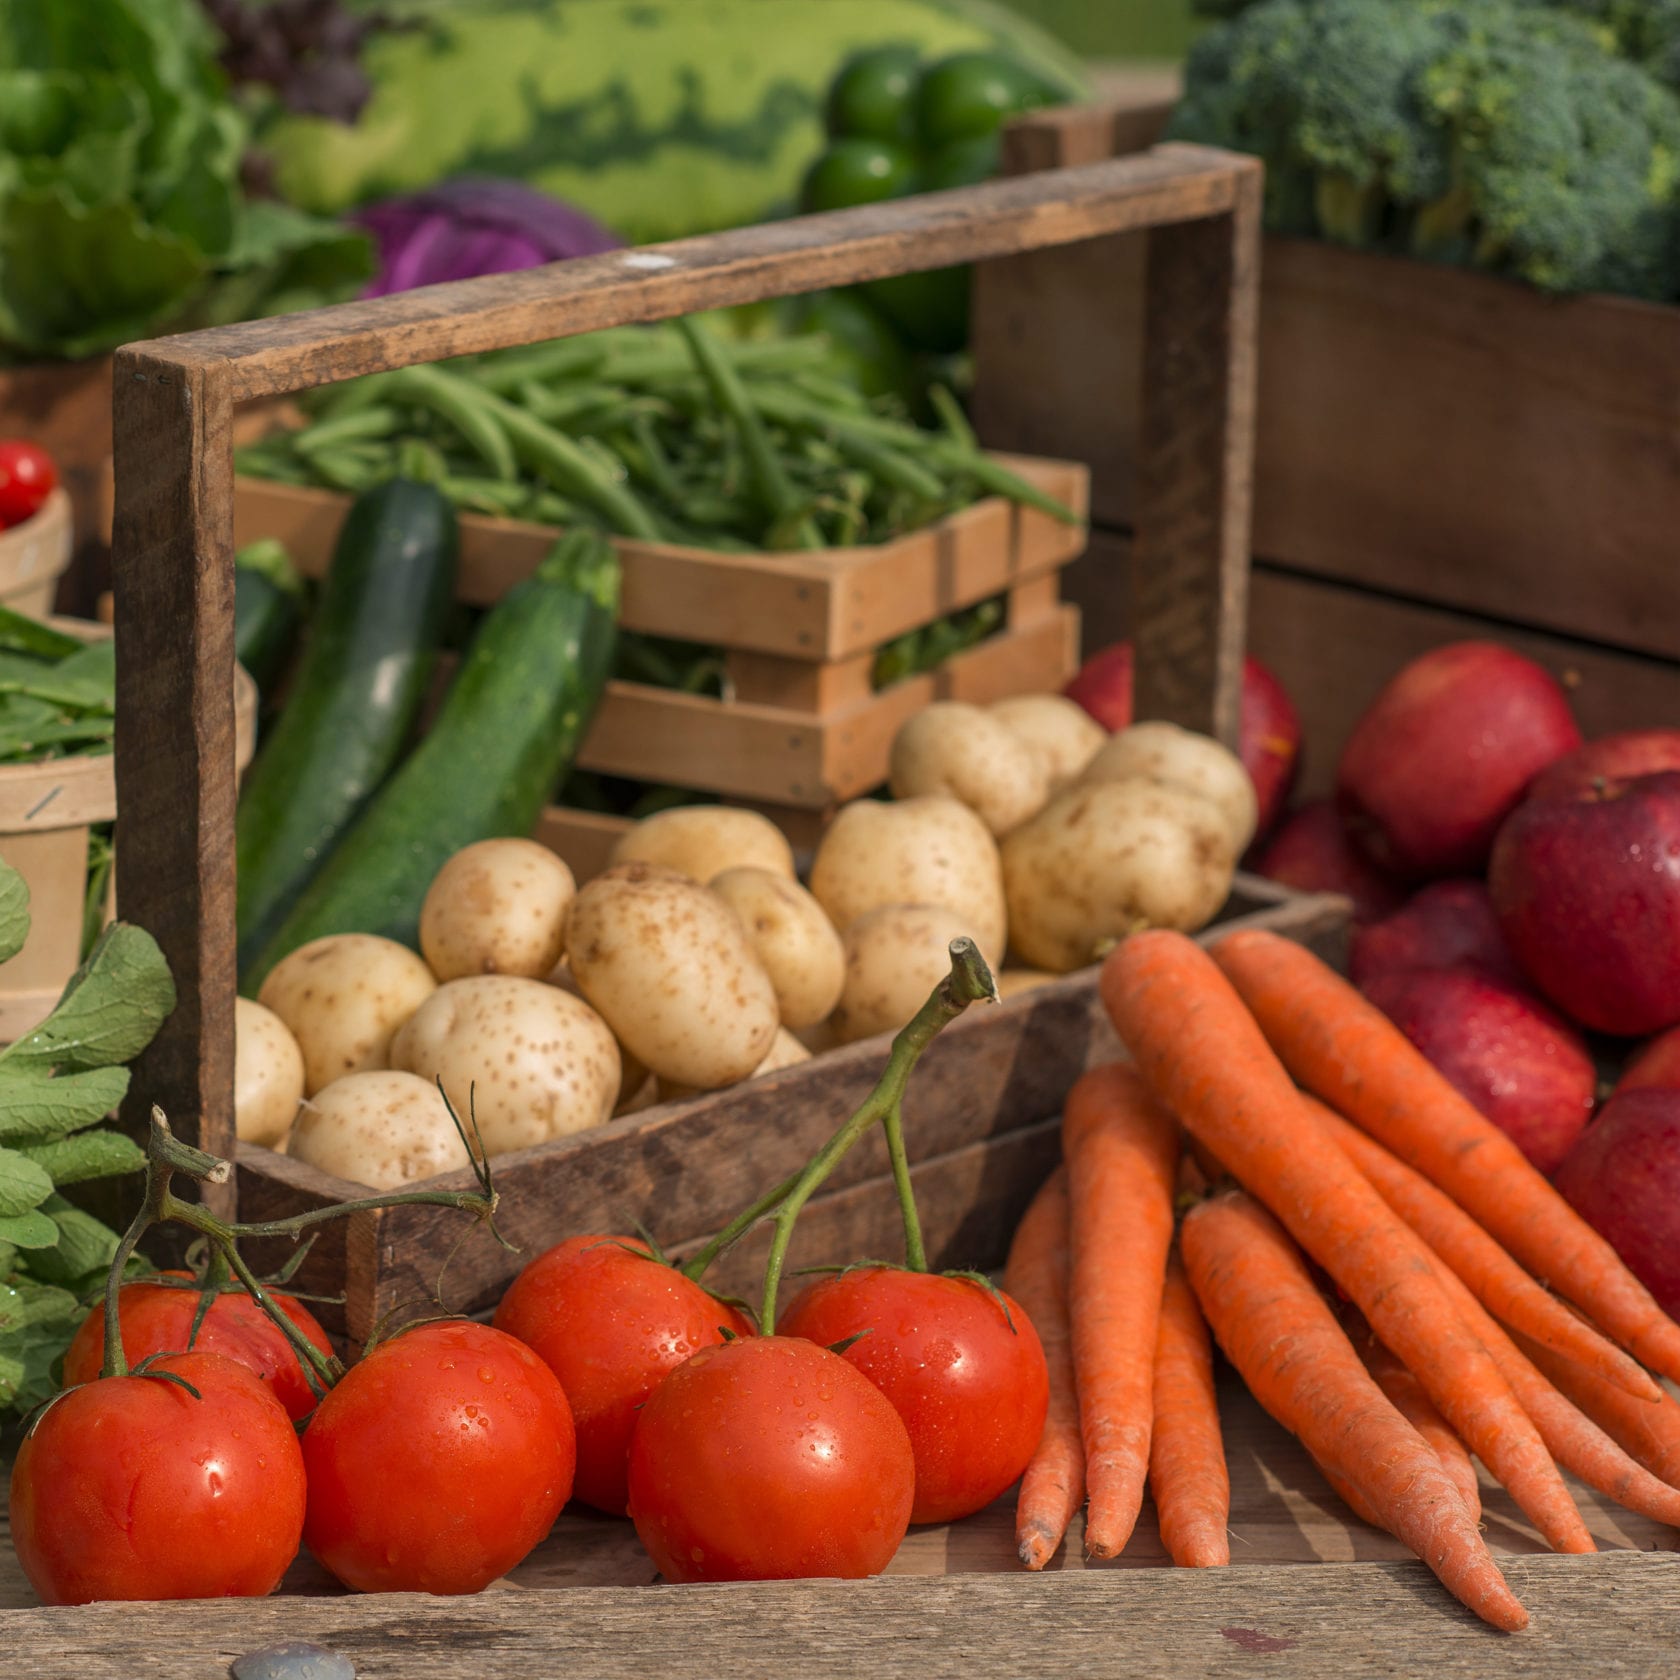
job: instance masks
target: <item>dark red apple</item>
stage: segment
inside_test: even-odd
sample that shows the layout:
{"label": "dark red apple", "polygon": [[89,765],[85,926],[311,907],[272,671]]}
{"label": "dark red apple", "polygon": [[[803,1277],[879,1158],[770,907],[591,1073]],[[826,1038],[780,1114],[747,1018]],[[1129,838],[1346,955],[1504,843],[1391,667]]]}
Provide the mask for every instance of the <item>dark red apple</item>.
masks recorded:
{"label": "dark red apple", "polygon": [[1497,643],[1463,642],[1437,648],[1410,663],[1391,680],[1360,719],[1344,747],[1337,774],[1337,799],[1356,843],[1389,872],[1416,880],[1481,873],[1499,825],[1538,772],[1580,744],[1581,737],[1560,684],[1541,667]]}
{"label": "dark red apple", "polygon": [[1555,1175],[1556,1186],[1578,1213],[1605,1238],[1671,1317],[1680,1317],[1680,1090],[1648,1089],[1614,1095],[1576,1144]]}
{"label": "dark red apple", "polygon": [[1508,985],[1524,989],[1528,984],[1505,942],[1486,885],[1478,880],[1447,880],[1420,888],[1402,908],[1381,920],[1356,929],[1351,946],[1349,974],[1361,986],[1380,973],[1415,968],[1473,967]]}
{"label": "dark red apple", "polygon": [[1352,847],[1332,803],[1326,799],[1309,803],[1290,816],[1255,857],[1252,867],[1259,874],[1302,891],[1343,893],[1353,901],[1355,922],[1365,922],[1388,916],[1404,902],[1404,888]]}
{"label": "dark red apple", "polygon": [[1680,770],[1680,729],[1653,729],[1615,734],[1590,741],[1549,765],[1529,786],[1528,798],[1577,797],[1589,792],[1599,781],[1624,780],[1668,770]]}
{"label": "dark red apple", "polygon": [[[1240,756],[1254,784],[1258,803],[1257,836],[1266,836],[1280,815],[1297,770],[1301,741],[1301,726],[1296,707],[1277,676],[1251,655],[1244,662],[1240,720]],[[1132,723],[1132,678],[1133,652],[1131,642],[1118,642],[1091,655],[1064,691],[1111,733]]]}
{"label": "dark red apple", "polygon": [[1659,1088],[1680,1090],[1680,1026],[1655,1036],[1639,1048],[1626,1064],[1615,1086],[1615,1095],[1637,1089]]}
{"label": "dark red apple", "polygon": [[1642,1037],[1680,1023],[1680,772],[1670,771],[1625,781],[1597,784],[1584,797],[1527,800],[1513,812],[1499,832],[1489,870],[1489,887],[1506,941],[1535,986],[1558,1007],[1589,1028],[1623,1037]]}
{"label": "dark red apple", "polygon": [[1511,1138],[1538,1170],[1549,1173],[1561,1162],[1592,1115],[1596,1093],[1596,1070],[1583,1038],[1537,998],[1469,967],[1395,969],[1376,975],[1361,989],[1462,1095]]}

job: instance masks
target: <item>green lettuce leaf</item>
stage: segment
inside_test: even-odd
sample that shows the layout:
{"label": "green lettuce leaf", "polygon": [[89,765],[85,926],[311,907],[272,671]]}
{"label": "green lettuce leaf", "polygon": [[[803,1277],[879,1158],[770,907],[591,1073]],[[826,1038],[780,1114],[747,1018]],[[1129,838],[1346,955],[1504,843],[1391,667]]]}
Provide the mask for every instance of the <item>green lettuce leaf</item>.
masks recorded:
{"label": "green lettuce leaf", "polygon": [[146,1156],[132,1140],[118,1132],[102,1129],[35,1145],[24,1146],[16,1152],[44,1169],[57,1186],[106,1178],[143,1170]]}
{"label": "green lettuce leaf", "polygon": [[101,1121],[122,1103],[131,1077],[127,1068],[118,1066],[52,1076],[44,1069],[0,1061],[0,1143],[16,1146],[48,1144]]}
{"label": "green lettuce leaf", "polygon": [[116,922],[104,932],[87,960],[70,980],[60,1001],[46,1021],[0,1054],[0,1068],[49,1066],[71,1071],[111,1067],[131,1061],[148,1045],[176,1003],[175,988],[165,958],[151,935],[131,925]]}
{"label": "green lettuce leaf", "polygon": [[60,1233],[52,1218],[38,1209],[13,1217],[0,1217],[0,1240],[16,1248],[33,1251],[51,1247],[57,1243]]}
{"label": "green lettuce leaf", "polygon": [[53,1191],[53,1180],[45,1168],[15,1150],[0,1148],[0,1218],[14,1218],[34,1211]]}

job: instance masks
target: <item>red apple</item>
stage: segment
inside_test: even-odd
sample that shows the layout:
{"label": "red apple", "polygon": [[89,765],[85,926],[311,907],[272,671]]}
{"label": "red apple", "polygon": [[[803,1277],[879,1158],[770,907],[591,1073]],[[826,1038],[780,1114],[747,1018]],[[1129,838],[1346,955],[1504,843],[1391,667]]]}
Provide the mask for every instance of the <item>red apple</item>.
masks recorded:
{"label": "red apple", "polygon": [[[1254,784],[1258,803],[1257,836],[1266,836],[1280,814],[1295,776],[1301,743],[1301,725],[1295,706],[1277,676],[1251,655],[1245,659],[1240,714],[1240,756]],[[1091,655],[1064,691],[1111,733],[1132,723],[1132,680],[1133,650],[1130,642],[1118,642]]]}
{"label": "red apple", "polygon": [[1680,729],[1654,729],[1616,734],[1590,741],[1549,765],[1530,785],[1527,798],[1576,797],[1589,793],[1601,781],[1626,780],[1667,770],[1680,770]]}
{"label": "red apple", "polygon": [[1506,945],[1486,885],[1478,880],[1447,880],[1421,888],[1402,908],[1382,920],[1357,928],[1352,939],[1349,974],[1361,986],[1380,973],[1415,968],[1473,967],[1508,985],[1524,989],[1528,983]]}
{"label": "red apple", "polygon": [[1586,1027],[1624,1037],[1644,1036],[1680,1023],[1680,772],[1669,771],[1625,781],[1596,784],[1584,797],[1525,800],[1500,829],[1488,873],[1492,898],[1509,946],[1540,992]]}
{"label": "red apple", "polygon": [[1615,1095],[1637,1089],[1659,1088],[1680,1090],[1680,1026],[1653,1037],[1641,1046],[1626,1064],[1615,1086]]}
{"label": "red apple", "polygon": [[1404,889],[1351,846],[1333,805],[1327,799],[1309,803],[1290,816],[1257,855],[1252,866],[1258,874],[1302,891],[1343,893],[1353,901],[1355,922],[1366,922],[1390,915],[1404,900]]}
{"label": "red apple", "polygon": [[1605,1238],[1671,1317],[1680,1316],[1680,1090],[1648,1089],[1614,1095],[1576,1144],[1555,1175],[1556,1186],[1577,1212]]}
{"label": "red apple", "polygon": [[1562,688],[1547,671],[1505,647],[1486,642],[1462,642],[1437,648],[1410,663],[1391,680],[1360,719],[1344,747],[1337,774],[1337,799],[1356,843],[1386,870],[1414,879],[1481,873],[1499,825],[1538,772],[1582,741]]}
{"label": "red apple", "polygon": [[1395,969],[1376,975],[1361,988],[1460,1093],[1513,1140],[1538,1170],[1549,1173],[1561,1162],[1592,1115],[1596,1093],[1596,1067],[1581,1036],[1536,998],[1470,967]]}

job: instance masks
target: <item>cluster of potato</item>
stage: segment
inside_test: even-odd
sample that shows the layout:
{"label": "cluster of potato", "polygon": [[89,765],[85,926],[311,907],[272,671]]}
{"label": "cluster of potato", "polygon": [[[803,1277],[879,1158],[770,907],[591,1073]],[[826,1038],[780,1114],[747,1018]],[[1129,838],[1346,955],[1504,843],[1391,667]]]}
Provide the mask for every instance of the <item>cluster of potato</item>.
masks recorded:
{"label": "cluster of potato", "polygon": [[969,935],[996,970],[1005,996],[1091,962],[1107,944],[1142,925],[1196,928],[1218,909],[1255,821],[1254,793],[1240,762],[1213,741],[1158,723],[1109,735],[1071,701],[1036,695],[984,708],[940,702],[906,723],[892,750],[892,801],[864,799],[844,807],[829,824],[802,886],[786,837],[762,815],[719,806],[678,807],[649,818],[622,836],[609,869],[579,889],[566,863],[535,841],[485,840],[455,855],[432,882],[420,917],[420,953],[370,934],[314,940],[273,968],[256,1002],[239,1000],[236,1106],[239,1134],[350,1180],[385,1189],[467,1166],[469,1157],[449,1110],[474,1117],[488,1154],[498,1155],[601,1124],[616,1114],[726,1086],[904,1024],[947,971],[949,942]]}

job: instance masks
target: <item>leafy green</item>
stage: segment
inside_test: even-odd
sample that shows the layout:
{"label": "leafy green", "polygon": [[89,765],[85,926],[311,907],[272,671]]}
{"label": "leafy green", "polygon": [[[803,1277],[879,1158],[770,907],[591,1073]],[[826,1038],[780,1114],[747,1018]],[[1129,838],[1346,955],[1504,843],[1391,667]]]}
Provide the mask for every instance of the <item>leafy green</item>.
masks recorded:
{"label": "leafy green", "polygon": [[25,1146],[16,1152],[46,1171],[55,1185],[62,1185],[106,1178],[143,1170],[145,1155],[131,1139],[112,1131],[94,1131],[41,1144]]}
{"label": "leafy green", "polygon": [[0,1219],[0,1240],[17,1249],[37,1250],[55,1245],[59,1236],[58,1227],[49,1216],[36,1209],[21,1215]]}
{"label": "leafy green", "polygon": [[195,0],[43,0],[38,4],[0,6],[0,351],[18,357],[85,357],[195,318],[230,318],[229,309],[255,313],[279,286],[315,288],[312,298],[352,289],[372,268],[366,239],[288,209],[246,202],[239,178],[249,127],[214,63],[215,38]]}
{"label": "leafy green", "polygon": [[177,1001],[173,983],[162,955],[150,933],[118,922],[104,932],[87,961],[76,971],[51,1017],[0,1055],[0,1079],[16,1067],[52,1067],[70,1071],[112,1067],[131,1061],[149,1043]]}
{"label": "leafy green", "polygon": [[21,950],[27,938],[30,926],[28,885],[20,874],[8,867],[0,870],[0,963],[8,960]]}
{"label": "leafy green", "polygon": [[57,1386],[53,1370],[85,1312],[75,1295],[62,1288],[26,1279],[0,1286],[0,1408],[9,1405],[27,1411],[51,1396]]}
{"label": "leafy green", "polygon": [[9,1218],[28,1213],[40,1205],[53,1191],[53,1179],[46,1169],[20,1152],[0,1146],[0,1217]]}
{"label": "leafy green", "polygon": [[54,1195],[39,1210],[51,1219],[58,1233],[55,1245],[37,1250],[30,1256],[30,1273],[47,1283],[65,1287],[81,1297],[100,1284],[117,1250],[119,1235],[94,1216],[68,1203],[62,1196]]}

